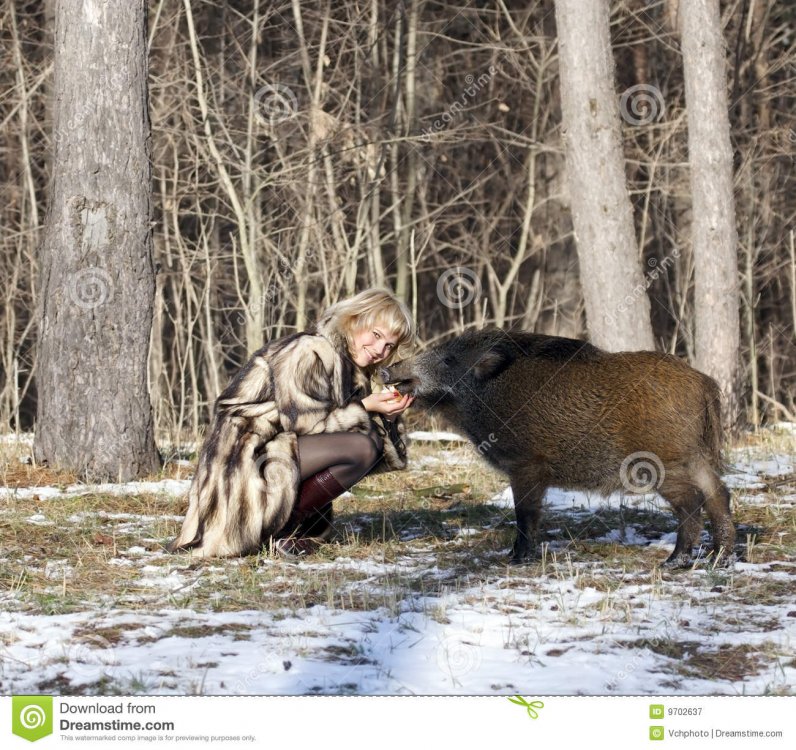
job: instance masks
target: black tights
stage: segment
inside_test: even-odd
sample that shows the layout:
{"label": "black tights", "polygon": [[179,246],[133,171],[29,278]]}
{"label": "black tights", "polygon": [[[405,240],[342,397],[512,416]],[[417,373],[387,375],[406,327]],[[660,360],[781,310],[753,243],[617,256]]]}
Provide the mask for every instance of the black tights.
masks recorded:
{"label": "black tights", "polygon": [[342,487],[349,488],[372,470],[382,457],[383,441],[374,427],[368,434],[349,432],[341,432],[299,436],[298,444],[300,475],[301,481],[327,468]]}

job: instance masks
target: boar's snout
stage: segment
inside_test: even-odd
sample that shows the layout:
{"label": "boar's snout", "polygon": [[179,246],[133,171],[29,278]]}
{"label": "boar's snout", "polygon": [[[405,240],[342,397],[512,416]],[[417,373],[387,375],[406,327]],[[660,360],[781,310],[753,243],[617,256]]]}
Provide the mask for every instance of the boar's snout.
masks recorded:
{"label": "boar's snout", "polygon": [[404,360],[387,367],[382,367],[377,369],[375,374],[377,379],[386,385],[393,385],[400,395],[413,394],[419,382],[412,370],[410,360]]}

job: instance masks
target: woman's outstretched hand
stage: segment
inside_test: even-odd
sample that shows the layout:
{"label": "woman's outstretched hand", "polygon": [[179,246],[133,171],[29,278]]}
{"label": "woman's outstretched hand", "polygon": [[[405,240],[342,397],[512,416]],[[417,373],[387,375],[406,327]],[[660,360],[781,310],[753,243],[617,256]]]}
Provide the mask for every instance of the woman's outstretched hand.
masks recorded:
{"label": "woman's outstretched hand", "polygon": [[363,405],[367,411],[374,412],[382,414],[388,418],[393,418],[400,414],[411,405],[416,397],[408,395],[401,396],[395,392],[387,390],[379,393],[371,394],[362,399]]}

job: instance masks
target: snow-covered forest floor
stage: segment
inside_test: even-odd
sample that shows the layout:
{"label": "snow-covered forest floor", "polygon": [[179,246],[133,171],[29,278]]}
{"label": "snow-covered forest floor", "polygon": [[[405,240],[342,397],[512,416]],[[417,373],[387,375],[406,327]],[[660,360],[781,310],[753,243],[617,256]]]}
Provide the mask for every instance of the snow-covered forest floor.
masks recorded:
{"label": "snow-covered forest floor", "polygon": [[75,478],[31,465],[31,435],[0,441],[0,693],[124,694],[794,694],[796,675],[796,435],[790,424],[746,438],[728,454],[732,466],[725,478],[732,491],[739,549],[746,559],[727,571],[703,563],[688,571],[659,568],[674,544],[675,519],[657,495],[604,498],[554,490],[548,493],[543,523],[548,543],[543,560],[524,567],[506,565],[513,536],[513,508],[505,479],[489,469],[469,444],[453,440],[414,440],[409,471],[368,478],[336,503],[336,538],[309,559],[295,564],[263,554],[242,559],[201,561],[166,553],[163,546],[178,530],[193,464],[176,450],[160,476],[147,483],[92,486],[76,484]]}

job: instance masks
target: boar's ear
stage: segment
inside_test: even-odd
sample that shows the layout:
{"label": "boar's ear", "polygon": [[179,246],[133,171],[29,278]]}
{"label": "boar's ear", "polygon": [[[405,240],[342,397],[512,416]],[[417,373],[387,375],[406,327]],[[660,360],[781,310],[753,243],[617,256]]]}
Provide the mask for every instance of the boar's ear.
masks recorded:
{"label": "boar's ear", "polygon": [[511,364],[514,358],[508,352],[493,348],[484,353],[476,363],[473,369],[476,378],[480,380],[484,380],[496,377],[499,374]]}

